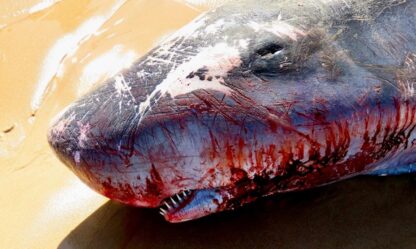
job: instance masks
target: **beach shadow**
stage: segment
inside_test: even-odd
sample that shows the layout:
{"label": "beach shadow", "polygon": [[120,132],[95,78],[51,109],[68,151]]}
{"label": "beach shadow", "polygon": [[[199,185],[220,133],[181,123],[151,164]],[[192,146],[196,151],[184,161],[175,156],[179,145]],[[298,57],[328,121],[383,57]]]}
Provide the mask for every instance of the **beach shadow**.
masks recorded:
{"label": "beach shadow", "polygon": [[416,248],[416,175],[394,177],[361,177],[313,190],[270,197],[232,212],[227,212],[214,215],[195,221],[179,224],[170,224],[164,221],[156,210],[129,207],[110,201],[105,204],[74,229],[59,245],[58,249],[111,248],[220,248],[271,248],[276,249],[297,248],[301,249],[346,248],[378,248]]}

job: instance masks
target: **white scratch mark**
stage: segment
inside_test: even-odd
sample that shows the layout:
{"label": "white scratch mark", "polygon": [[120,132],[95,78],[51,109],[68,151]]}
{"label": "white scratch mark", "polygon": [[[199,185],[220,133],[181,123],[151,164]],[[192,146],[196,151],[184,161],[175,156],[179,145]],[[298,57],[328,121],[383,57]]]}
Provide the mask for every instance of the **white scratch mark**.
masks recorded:
{"label": "white scratch mark", "polygon": [[205,32],[208,34],[213,34],[215,33],[225,25],[226,25],[226,21],[225,23],[224,19],[220,19],[215,22],[209,25],[205,28]]}
{"label": "white scratch mark", "polygon": [[252,28],[255,32],[264,31],[272,33],[280,37],[287,37],[295,41],[299,39],[298,38],[302,37],[306,35],[302,30],[295,27],[283,21],[279,20],[279,17],[278,20],[270,22],[264,23],[250,22],[249,21],[248,26]]}
{"label": "white scratch mark", "polygon": [[78,139],[78,141],[80,148],[86,148],[86,143],[88,139],[88,135],[90,132],[91,127],[89,123],[85,124],[85,125],[82,123],[78,121],[77,123],[79,127],[79,131],[80,133]]}
{"label": "white scratch mark", "polygon": [[114,76],[121,70],[130,66],[138,56],[135,51],[131,50],[126,51],[122,45],[115,45],[111,50],[103,54],[95,59],[85,66],[78,85],[77,90],[77,96],[81,96],[90,90],[94,85]]}
{"label": "white scratch mark", "polygon": [[[214,46],[205,48],[203,49],[189,61],[182,64],[168,74],[166,78],[158,85],[156,87],[150,95],[148,95],[146,100],[140,104],[139,108],[140,120],[141,120],[147,111],[151,108],[150,104],[152,100],[157,101],[168,94],[173,98],[179,95],[186,94],[199,89],[209,89],[219,91],[228,94],[230,93],[231,89],[223,84],[223,77],[234,68],[240,66],[241,62],[238,49],[235,47],[231,47],[225,43],[219,43]],[[190,73],[194,72],[202,68],[208,69],[206,75],[212,77],[212,81],[201,80],[197,77],[191,78],[186,78]]]}
{"label": "white scratch mark", "polygon": [[[115,76],[114,87],[117,93],[120,97],[122,97],[127,93],[133,103],[136,104],[136,100],[131,91],[131,87],[129,85],[125,80],[124,76],[122,74]],[[121,98],[119,102],[119,110],[121,113],[123,98]],[[129,105],[129,102],[126,104]]]}

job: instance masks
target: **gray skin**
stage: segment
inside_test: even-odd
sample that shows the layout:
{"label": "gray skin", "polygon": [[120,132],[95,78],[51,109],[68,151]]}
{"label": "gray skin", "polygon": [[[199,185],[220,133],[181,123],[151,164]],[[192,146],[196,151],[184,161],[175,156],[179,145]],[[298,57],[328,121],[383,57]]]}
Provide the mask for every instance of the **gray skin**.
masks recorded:
{"label": "gray skin", "polygon": [[416,0],[297,0],[253,1],[230,3],[202,15],[146,55],[132,66],[69,106],[54,121],[48,134],[48,140],[60,159],[90,187],[112,199],[135,206],[154,207],[162,206],[161,213],[168,221],[179,222],[198,218],[212,213],[235,208],[265,195],[311,188],[354,176],[374,172],[382,173],[405,168],[416,160],[414,150],[416,107],[414,92],[416,81]]}

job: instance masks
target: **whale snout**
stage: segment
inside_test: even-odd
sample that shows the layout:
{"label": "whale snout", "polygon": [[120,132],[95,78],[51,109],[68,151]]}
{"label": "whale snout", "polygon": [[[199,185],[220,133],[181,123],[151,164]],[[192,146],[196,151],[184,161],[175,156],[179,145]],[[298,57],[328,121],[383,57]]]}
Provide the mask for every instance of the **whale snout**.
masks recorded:
{"label": "whale snout", "polygon": [[[151,163],[151,155],[139,147],[153,148],[158,145],[151,138],[152,134],[137,130],[140,117],[135,117],[134,112],[126,106],[119,106],[121,99],[116,96],[104,96],[98,101],[88,97],[82,99],[68,108],[62,113],[57,116],[48,131],[48,142],[61,161],[85,183],[94,190],[110,198],[128,204],[139,206],[148,206],[153,207],[158,206],[164,195],[163,181],[158,172]],[[137,140],[149,141],[145,145]],[[148,187],[152,191],[146,191]]]}
{"label": "whale snout", "polygon": [[228,77],[241,66],[243,62],[239,51],[246,45],[237,41],[230,44],[223,42],[201,45],[186,53],[174,53],[174,58],[166,61],[166,47],[172,46],[176,50],[177,45],[186,46],[176,38],[151,53],[133,65],[130,69],[120,73],[74,103],[55,119],[48,133],[48,141],[58,156],[79,178],[96,191],[112,199],[137,206],[155,207],[160,205],[165,198],[187,190],[210,188],[227,185],[232,181],[231,172],[227,167],[217,169],[218,164],[226,164],[221,154],[229,144],[241,140],[240,131],[252,129],[242,126],[252,118],[246,116],[244,106],[240,103],[233,86],[226,83]]}
{"label": "whale snout", "polygon": [[[110,91],[111,84],[97,90],[97,94],[86,96],[70,106],[55,118],[48,132],[48,142],[61,161],[92,189],[112,199],[135,206],[156,207],[161,205],[166,198],[185,191],[226,184],[229,179],[223,176],[229,171],[220,173],[209,170],[219,163],[207,161],[206,157],[210,154],[207,141],[210,137],[214,139],[228,133],[225,129],[232,125],[232,114],[226,115],[226,105],[233,105],[221,91],[201,90],[173,99],[168,96],[150,104],[150,108],[141,110],[138,106],[146,100],[124,98],[115,91]],[[219,110],[225,113],[218,116]],[[210,172],[215,176],[209,176]]]}
{"label": "whale snout", "polygon": [[75,115],[71,116],[67,116],[67,112],[62,112],[61,114],[57,115],[48,130],[47,137],[49,144],[53,149],[56,154],[66,165],[70,166],[74,166],[80,162],[80,149],[78,140],[79,134],[79,130],[77,125],[77,121],[75,121]]}

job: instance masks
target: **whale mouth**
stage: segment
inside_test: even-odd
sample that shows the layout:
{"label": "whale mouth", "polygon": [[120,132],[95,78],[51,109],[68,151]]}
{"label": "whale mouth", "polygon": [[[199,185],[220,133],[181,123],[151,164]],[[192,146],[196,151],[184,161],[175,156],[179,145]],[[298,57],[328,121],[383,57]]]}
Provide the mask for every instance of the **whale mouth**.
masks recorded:
{"label": "whale mouth", "polygon": [[172,196],[167,198],[162,201],[162,205],[159,212],[162,216],[164,216],[170,213],[172,213],[184,207],[192,198],[194,190],[185,190]]}
{"label": "whale mouth", "polygon": [[224,199],[222,195],[222,191],[215,189],[202,189],[198,190],[186,190],[182,191],[163,200],[160,209],[159,213],[168,221],[174,223],[184,222],[190,220],[197,219],[212,213],[219,211],[224,203]]}

